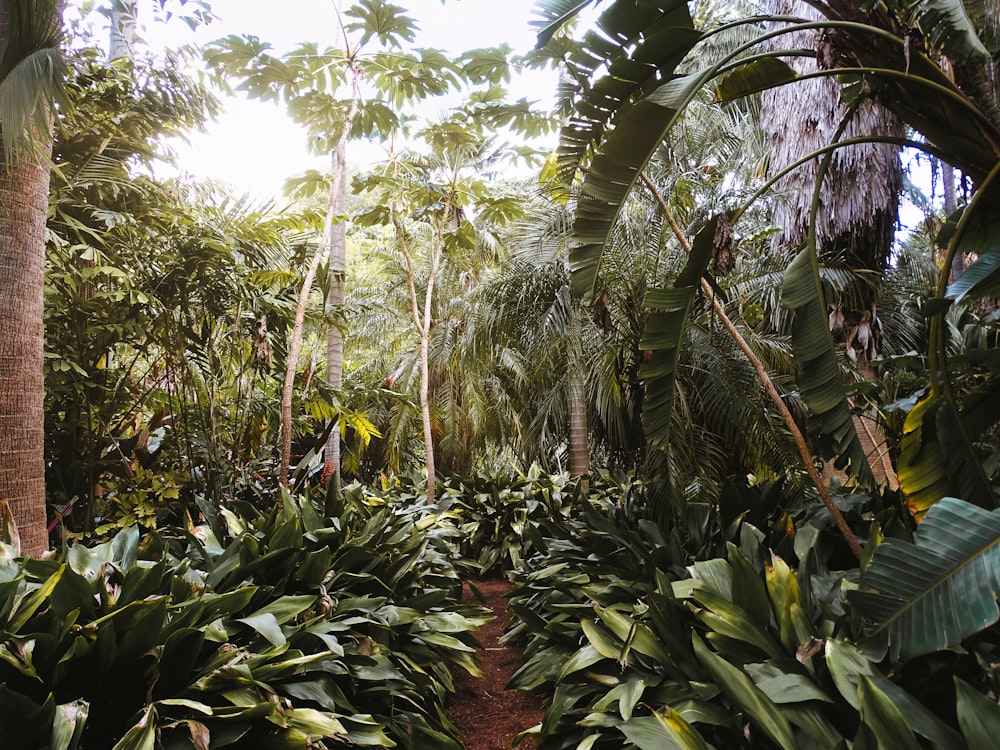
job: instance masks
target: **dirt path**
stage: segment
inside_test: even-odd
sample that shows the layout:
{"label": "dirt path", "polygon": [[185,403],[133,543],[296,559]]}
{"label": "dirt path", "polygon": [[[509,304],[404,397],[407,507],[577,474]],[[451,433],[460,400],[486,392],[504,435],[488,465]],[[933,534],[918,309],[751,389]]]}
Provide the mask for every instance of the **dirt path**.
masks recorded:
{"label": "dirt path", "polygon": [[[506,627],[508,620],[504,595],[512,586],[506,580],[488,580],[475,583],[497,617],[478,631],[476,635],[483,648],[477,654],[486,677],[477,679],[461,672],[455,676],[456,695],[448,711],[449,717],[461,732],[467,750],[509,750],[514,736],[523,730],[542,722],[543,710],[539,698],[528,693],[504,690],[510,678],[523,662],[521,650],[500,643],[499,639]],[[463,599],[470,602],[477,601],[467,585],[463,589]],[[517,746],[522,750],[536,747],[530,737]]]}

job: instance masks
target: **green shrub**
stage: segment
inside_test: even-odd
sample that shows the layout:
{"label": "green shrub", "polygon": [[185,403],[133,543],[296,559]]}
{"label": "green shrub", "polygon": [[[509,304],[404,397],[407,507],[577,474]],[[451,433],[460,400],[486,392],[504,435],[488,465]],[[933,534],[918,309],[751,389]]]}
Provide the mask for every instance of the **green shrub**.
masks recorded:
{"label": "green shrub", "polygon": [[435,517],[389,505],[375,510],[350,502],[325,521],[309,504],[286,495],[279,507],[266,515],[248,507],[222,513],[229,531],[221,536],[205,526],[142,536],[133,526],[96,548],[73,544],[56,560],[20,559],[5,545],[0,565],[0,746],[14,750],[94,748],[320,748],[343,745],[461,748],[443,708],[455,666],[477,674],[472,632],[488,618],[485,610],[457,603],[458,578],[449,560],[431,544]]}
{"label": "green shrub", "polygon": [[[870,648],[860,618],[843,594],[858,588],[859,570],[829,570],[828,563],[839,551],[828,544],[825,523],[807,507],[787,519],[794,539],[781,526],[769,537],[744,519],[729,527],[719,523],[723,514],[694,511],[686,519],[695,528],[673,529],[667,537],[639,515],[611,507],[559,525],[560,533],[514,577],[517,585],[509,601],[519,620],[504,636],[525,644],[527,660],[511,681],[511,687],[552,695],[542,725],[531,730],[541,748],[787,748],[987,748],[982,739],[1000,730],[1000,707],[984,694],[996,688],[989,665],[995,662],[997,631],[989,628],[964,643],[967,649],[932,653],[900,663],[883,660],[885,648]],[[688,557],[684,538],[708,552],[701,559]],[[781,544],[797,571],[767,548]],[[852,497],[838,500],[855,514]]]}

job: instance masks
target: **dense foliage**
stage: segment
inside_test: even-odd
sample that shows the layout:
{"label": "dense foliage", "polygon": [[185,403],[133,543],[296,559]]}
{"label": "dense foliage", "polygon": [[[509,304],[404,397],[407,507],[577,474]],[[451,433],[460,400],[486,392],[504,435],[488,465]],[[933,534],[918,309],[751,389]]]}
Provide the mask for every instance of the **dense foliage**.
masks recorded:
{"label": "dense foliage", "polygon": [[359,493],[350,492],[335,515],[323,517],[308,502],[286,495],[274,510],[262,513],[245,504],[226,512],[218,537],[210,524],[146,534],[133,525],[98,546],[71,545],[51,560],[14,558],[14,548],[4,545],[2,617],[6,637],[0,669],[4,708],[0,720],[0,742],[10,748],[85,748],[326,747],[343,745],[460,748],[460,743],[444,712],[455,668],[476,674],[473,632],[489,613],[481,607],[459,604],[460,578],[447,550],[456,532],[422,508],[371,504]]}
{"label": "dense foliage", "polygon": [[[362,0],[345,11],[343,49],[305,43],[288,55],[273,55],[266,41],[230,36],[203,49],[210,76],[198,82],[184,72],[194,55],[109,60],[78,23],[63,84],[7,64],[23,53],[63,71],[48,28],[42,50],[0,45],[0,113],[6,158],[42,99],[56,98],[46,234],[44,415],[50,556],[21,558],[8,513],[0,565],[0,745],[29,750],[361,746],[462,748],[446,712],[455,668],[477,674],[475,631],[486,611],[460,603],[461,582],[503,574],[515,582],[508,636],[528,657],[511,686],[545,695],[546,719],[530,731],[543,748],[990,748],[1000,728],[996,675],[1000,574],[1000,356],[998,188],[997,19],[975,4],[950,0],[864,4],[849,0],[785,9],[683,2],[604,2],[589,29],[571,23],[592,0],[546,0],[538,50],[518,58],[505,46],[453,56],[416,46],[417,23],[385,0]],[[291,208],[256,205],[217,186],[154,178],[167,139],[200,126],[219,108],[209,82],[286,104],[317,150],[334,155],[332,175],[309,173],[290,181]],[[875,242],[885,232],[841,226],[828,244],[822,204],[867,195],[838,172],[853,147],[876,144],[922,152],[951,192],[942,203],[909,184],[924,225],[895,247]],[[789,157],[814,169],[804,189],[776,191],[786,173],[760,111],[815,79],[832,80],[834,123],[823,143]],[[560,62],[570,74],[560,92],[561,143],[535,180],[497,179],[503,164],[539,155],[528,139],[546,133],[554,120],[504,89],[514,67]],[[361,137],[391,144],[387,160],[358,174],[348,201],[346,144]],[[816,70],[800,70],[799,36],[820,27]],[[458,91],[463,100],[427,121],[413,107]],[[866,107],[875,101],[896,119],[882,130],[850,129],[879,122]],[[801,239],[777,223],[798,200]]]}

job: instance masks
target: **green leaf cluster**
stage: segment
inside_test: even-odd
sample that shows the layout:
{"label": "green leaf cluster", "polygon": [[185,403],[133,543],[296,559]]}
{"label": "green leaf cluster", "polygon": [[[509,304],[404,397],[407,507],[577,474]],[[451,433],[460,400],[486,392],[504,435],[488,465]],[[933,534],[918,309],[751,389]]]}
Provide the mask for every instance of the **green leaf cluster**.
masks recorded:
{"label": "green leaf cluster", "polygon": [[481,608],[461,605],[453,598],[459,582],[447,559],[431,546],[433,518],[421,520],[388,508],[374,510],[361,498],[349,495],[337,516],[324,519],[306,502],[287,496],[271,514],[224,512],[228,530],[220,539],[208,526],[144,536],[133,526],[99,546],[70,545],[57,560],[15,559],[7,546],[0,570],[0,691],[5,697],[0,715],[0,742],[10,748],[70,748],[96,746],[117,748],[328,747],[343,745],[461,747],[442,707],[452,689],[451,668],[478,672],[471,633],[486,619]]}

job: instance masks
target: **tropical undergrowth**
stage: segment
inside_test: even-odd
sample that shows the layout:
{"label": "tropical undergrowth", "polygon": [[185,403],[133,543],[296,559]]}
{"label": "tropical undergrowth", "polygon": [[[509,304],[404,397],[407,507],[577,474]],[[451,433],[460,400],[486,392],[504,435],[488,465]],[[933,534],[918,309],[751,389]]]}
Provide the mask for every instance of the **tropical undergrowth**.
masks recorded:
{"label": "tropical undergrowth", "polygon": [[[514,573],[510,607],[516,617],[504,637],[525,647],[526,663],[512,678],[511,687],[552,696],[542,723],[521,735],[534,737],[540,748],[765,748],[989,748],[1000,719],[993,668],[1000,631],[981,622],[964,631],[965,641],[929,644],[918,630],[931,630],[948,616],[925,609],[918,612],[880,593],[895,588],[890,579],[905,580],[910,603],[949,591],[926,567],[922,579],[898,560],[930,556],[944,529],[968,528],[938,512],[924,521],[915,545],[895,499],[837,493],[836,500],[855,528],[871,527],[866,556],[858,568],[817,500],[791,512],[781,507],[777,486],[729,487],[718,506],[688,505],[685,517],[664,528],[643,519],[641,491],[546,528],[553,532],[546,545]],[[992,517],[974,523],[996,524],[997,516],[949,499],[955,519],[978,513]],[[952,598],[950,607],[966,606]]]}
{"label": "tropical undergrowth", "polygon": [[245,502],[223,510],[207,524],[142,533],[133,525],[100,546],[70,545],[52,560],[14,557],[14,548],[5,544],[0,561],[0,624],[4,633],[0,656],[0,746],[14,749],[129,748],[320,748],[347,745],[416,748],[461,748],[458,734],[444,712],[455,668],[478,674],[473,631],[491,616],[483,607],[460,604],[460,581],[449,547],[454,527],[438,524],[432,511],[405,503],[383,504],[355,489],[331,501],[324,514],[309,501],[286,494],[273,510],[262,511]]}
{"label": "tropical undergrowth", "polygon": [[427,505],[419,479],[387,476],[378,486],[316,487],[310,495],[233,501],[179,527],[125,528],[103,544],[67,544],[53,559],[20,559],[11,545],[0,547],[0,743],[5,748],[330,748],[343,745],[462,749],[462,739],[447,717],[455,669],[477,675],[475,630],[492,615],[483,607],[461,603],[462,583],[502,574],[514,581],[506,640],[521,645],[527,657],[509,687],[539,693],[547,708],[542,724],[526,731],[542,748],[988,748],[1000,726],[994,670],[1000,638],[995,622],[1000,515],[948,498],[931,509],[916,532],[897,494],[854,494],[834,485],[835,500],[854,532],[867,538],[865,559],[857,562],[818,496],[792,507],[781,483],[728,483],[715,504],[688,502],[666,520],[650,520],[646,485],[629,475],[597,472],[585,493],[578,480],[531,471],[527,476],[442,477],[437,501]]}

